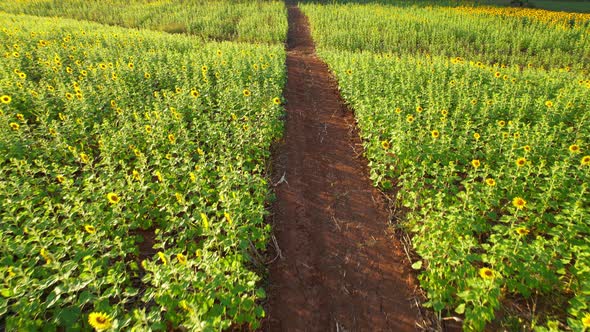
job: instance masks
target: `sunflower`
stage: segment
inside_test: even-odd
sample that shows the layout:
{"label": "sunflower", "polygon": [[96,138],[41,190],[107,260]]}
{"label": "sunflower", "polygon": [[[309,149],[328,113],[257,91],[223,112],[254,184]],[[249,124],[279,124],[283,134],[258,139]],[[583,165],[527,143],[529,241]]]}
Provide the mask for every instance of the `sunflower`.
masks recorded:
{"label": "sunflower", "polygon": [[350,69],[346,70],[346,73],[349,75],[353,74],[352,73],[352,71],[353,70]]}
{"label": "sunflower", "polygon": [[68,92],[68,93],[65,94],[66,99],[71,100],[72,100],[74,96],[72,95],[74,94],[72,94]]}
{"label": "sunflower", "polygon": [[96,233],[96,230],[94,226],[90,225],[85,225],[84,228],[87,233],[92,234]]}
{"label": "sunflower", "polygon": [[161,173],[160,171],[156,171],[155,174],[156,177],[159,182],[163,182],[163,178]]}
{"label": "sunflower", "polygon": [[498,120],[498,124],[500,127],[504,127],[506,124],[506,122],[504,120],[500,120],[499,122]]}
{"label": "sunflower", "polygon": [[137,170],[133,170],[132,173],[132,178],[137,181],[139,181],[141,179],[141,175],[140,174]]}
{"label": "sunflower", "polygon": [[576,144],[574,144],[569,146],[569,151],[573,153],[579,153],[580,151],[580,147]]}
{"label": "sunflower", "polygon": [[448,115],[448,111],[446,109],[442,109],[444,110],[441,110],[441,114],[444,118],[445,117]]}
{"label": "sunflower", "polygon": [[99,63],[99,68],[103,70],[105,70],[107,67],[108,66],[103,63],[101,63],[100,65]]}
{"label": "sunflower", "polygon": [[525,227],[519,227],[514,231],[520,236],[525,236],[529,234],[530,232],[530,230]]}
{"label": "sunflower", "polygon": [[7,95],[4,95],[0,97],[0,102],[5,103],[3,104],[8,104],[10,103],[12,99],[11,97]]}
{"label": "sunflower", "polygon": [[421,106],[417,106],[416,109],[417,112],[419,113],[423,111],[423,108]]}
{"label": "sunflower", "polygon": [[475,140],[479,140],[481,136],[480,135],[479,133],[474,133],[473,136]]}
{"label": "sunflower", "polygon": [[183,265],[186,265],[187,261],[186,255],[185,257],[182,253],[180,253],[176,255],[176,257],[179,263]]}
{"label": "sunflower", "polygon": [[87,154],[83,153],[80,153],[79,158],[80,156],[80,161],[85,164],[87,164],[89,162],[89,158]]}
{"label": "sunflower", "polygon": [[174,144],[176,139],[174,135],[172,134],[170,134],[167,136],[169,141],[170,141],[170,143]]}
{"label": "sunflower", "polygon": [[496,185],[496,181],[495,180],[491,178],[487,178],[485,181],[487,185],[491,187]]}
{"label": "sunflower", "polygon": [[196,182],[196,175],[192,172],[189,173],[189,177],[191,181],[192,182]]}
{"label": "sunflower", "polygon": [[473,159],[471,163],[474,168],[477,168],[481,166],[480,160],[476,159]]}
{"label": "sunflower", "polygon": [[13,122],[11,123],[10,124],[11,129],[16,131],[19,130],[20,126],[19,124]]}
{"label": "sunflower", "polygon": [[494,77],[499,78],[501,77],[501,73],[499,72],[495,72],[494,75]]}
{"label": "sunflower", "polygon": [[110,204],[116,204],[120,201],[120,197],[115,193],[111,192],[107,194],[107,198]]}
{"label": "sunflower", "polygon": [[583,157],[582,157],[581,161],[581,165],[587,166],[590,165],[590,155],[588,155]]}
{"label": "sunflower", "polygon": [[128,68],[130,69],[134,69],[134,65],[131,61],[129,64],[128,62]]}
{"label": "sunflower", "polygon": [[545,106],[549,108],[553,107],[553,102],[549,100],[545,102]]}
{"label": "sunflower", "polygon": [[144,78],[147,79],[149,79],[151,76],[151,74],[147,72],[144,73]]}
{"label": "sunflower", "polygon": [[435,139],[439,137],[440,136],[440,132],[437,130],[433,130],[431,133],[432,138],[436,138]]}
{"label": "sunflower", "polygon": [[583,327],[590,327],[590,313],[586,313],[582,319],[582,323]]}
{"label": "sunflower", "polygon": [[168,264],[168,260],[166,256],[163,252],[158,252],[157,254],[160,260],[162,261],[163,265],[167,265]]}
{"label": "sunflower", "polygon": [[409,114],[406,118],[407,122],[411,123],[415,120],[414,116],[410,115]]}
{"label": "sunflower", "polygon": [[494,279],[495,275],[495,272],[491,269],[484,267],[479,270],[479,274],[481,278],[488,280]]}
{"label": "sunflower", "polygon": [[62,183],[65,182],[66,178],[62,175],[58,175],[57,174],[56,179],[58,182],[58,183]]}
{"label": "sunflower", "polygon": [[527,161],[526,158],[522,157],[517,159],[516,164],[519,167],[521,167],[525,165]]}
{"label": "sunflower", "polygon": [[243,94],[245,97],[249,97],[251,95],[251,91],[247,89],[245,89],[243,90]]}
{"label": "sunflower", "polygon": [[273,103],[276,105],[280,105],[281,103],[281,102],[280,98],[276,97],[273,99]]}
{"label": "sunflower", "polygon": [[193,89],[190,93],[192,97],[196,98],[199,97],[199,93],[198,91]]}
{"label": "sunflower", "polygon": [[144,126],[146,133],[150,134],[152,131],[152,127],[149,125],[145,125],[145,128]]}
{"label": "sunflower", "polygon": [[402,112],[401,107],[400,109],[399,107],[395,109],[395,113],[397,114],[400,114]]}
{"label": "sunflower", "polygon": [[93,312],[89,314],[88,319],[89,324],[97,331],[102,331],[108,329],[112,326],[112,320],[106,313],[100,312]]}
{"label": "sunflower", "polygon": [[175,192],[175,197],[178,203],[181,204],[183,203],[184,199],[183,195],[182,194],[177,192],[176,194]]}
{"label": "sunflower", "polygon": [[217,50],[216,54],[218,55],[216,56],[222,56],[223,54],[221,50]]}
{"label": "sunflower", "polygon": [[526,152],[530,152],[532,149],[529,145],[525,145],[523,148]]}
{"label": "sunflower", "polygon": [[524,208],[527,203],[523,198],[519,197],[515,197],[512,202],[513,206],[520,210]]}
{"label": "sunflower", "polygon": [[382,148],[386,150],[390,148],[390,144],[389,141],[383,140],[385,141],[381,141],[381,146],[384,147]]}

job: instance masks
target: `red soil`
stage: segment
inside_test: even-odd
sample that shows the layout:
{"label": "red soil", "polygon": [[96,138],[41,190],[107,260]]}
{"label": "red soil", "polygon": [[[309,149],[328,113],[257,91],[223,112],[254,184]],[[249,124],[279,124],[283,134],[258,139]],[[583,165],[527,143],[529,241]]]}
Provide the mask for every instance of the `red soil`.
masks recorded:
{"label": "red soil", "polygon": [[274,156],[274,181],[278,182],[284,176],[285,181],[276,186],[277,201],[273,204],[271,217],[278,245],[283,257],[270,265],[268,316],[263,323],[263,329],[269,331],[415,331],[419,310],[412,305],[416,282],[401,243],[388,223],[389,213],[382,195],[373,187],[368,177],[367,161],[362,156],[362,147],[353,116],[340,97],[335,80],[331,76],[326,65],[316,55],[306,18],[295,5],[290,5],[287,62],[288,78],[285,95],[287,100],[287,117],[284,141]]}

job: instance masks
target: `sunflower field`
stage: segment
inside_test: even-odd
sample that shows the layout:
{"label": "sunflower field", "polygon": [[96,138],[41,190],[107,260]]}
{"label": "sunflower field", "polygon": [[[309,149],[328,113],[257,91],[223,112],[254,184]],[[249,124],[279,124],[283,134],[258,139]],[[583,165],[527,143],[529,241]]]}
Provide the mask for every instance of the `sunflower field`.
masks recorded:
{"label": "sunflower field", "polygon": [[[282,90],[285,80],[285,54],[283,45],[204,41],[200,37],[122,28],[60,18],[46,18],[0,12],[0,253],[0,328],[8,331],[103,330],[220,330],[235,326],[257,327],[264,312],[258,301],[266,296],[259,284],[260,272],[256,270],[256,251],[266,248],[270,227],[263,222],[269,193],[266,175],[270,144],[282,135]],[[286,17],[282,6],[276,27],[271,40],[285,36]],[[60,2],[26,1],[2,1],[2,9],[12,6]],[[157,2],[146,1],[146,11]]]}
{"label": "sunflower field", "polygon": [[548,12],[540,10],[492,9],[485,7],[446,7],[400,4],[349,4],[306,4],[301,7],[309,18],[320,56],[326,61],[337,78],[343,97],[355,112],[374,183],[395,196],[398,210],[405,211],[401,226],[410,233],[413,247],[418,256],[413,264],[427,297],[425,304],[439,313],[439,317],[460,316],[465,330],[482,330],[493,321],[493,329],[552,331],[563,330],[583,331],[590,326],[590,80],[590,16]]}

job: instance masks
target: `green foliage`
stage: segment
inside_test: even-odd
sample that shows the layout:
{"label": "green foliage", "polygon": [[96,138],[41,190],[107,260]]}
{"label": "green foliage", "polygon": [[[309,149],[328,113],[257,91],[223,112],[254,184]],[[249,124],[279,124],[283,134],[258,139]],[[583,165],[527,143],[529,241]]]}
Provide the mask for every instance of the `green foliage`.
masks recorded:
{"label": "green foliage", "polygon": [[205,43],[196,38],[107,27],[96,24],[0,13],[0,219],[2,223],[0,235],[0,312],[7,330],[89,329],[88,314],[93,311],[108,314],[115,330],[165,330],[182,327],[192,331],[221,329],[244,324],[256,328],[263,311],[256,302],[265,295],[257,286],[260,277],[251,270],[251,251],[266,247],[269,229],[263,220],[268,190],[264,172],[270,145],[282,133],[280,97],[285,78],[283,46],[254,45],[234,43]]}
{"label": "green foliage", "polygon": [[36,0],[28,1],[9,0],[0,2],[0,11],[5,11],[11,13],[21,13],[38,16],[61,17],[93,21],[100,23],[131,28],[139,28],[159,30],[172,33],[186,33],[207,39],[273,43],[281,43],[286,39],[287,25],[285,6],[281,1],[265,1],[261,0],[249,1],[191,0],[187,1],[169,0],[120,0],[98,1],[76,0]]}
{"label": "green foliage", "polygon": [[[495,18],[482,13],[451,13],[450,9],[346,5],[330,6],[304,5],[304,9],[311,19],[313,34],[319,44],[319,52],[338,79],[342,95],[355,111],[374,183],[387,190],[394,182],[399,188],[397,200],[408,212],[403,226],[411,233],[414,247],[422,259],[412,265],[421,272],[419,280],[429,299],[426,305],[437,311],[454,312],[464,315],[464,330],[483,330],[504,302],[511,298],[530,298],[538,294],[564,302],[559,322],[550,317],[536,317],[519,325],[531,328],[547,320],[548,330],[566,326],[577,331],[583,329],[583,318],[589,312],[590,250],[590,196],[587,191],[590,180],[590,82],[587,72],[588,41],[576,42],[572,52],[579,61],[561,51],[559,41],[568,40],[569,33],[580,34],[587,30],[557,30],[549,23],[522,22],[518,17]],[[528,54],[489,52],[496,44],[497,29],[509,33],[496,22],[523,26],[525,30],[551,43]],[[461,46],[446,39],[456,28],[474,36],[474,41]],[[516,44],[529,38],[517,30],[507,38]],[[527,63],[540,64],[555,68],[545,69]],[[485,48],[477,51],[475,40]]]}

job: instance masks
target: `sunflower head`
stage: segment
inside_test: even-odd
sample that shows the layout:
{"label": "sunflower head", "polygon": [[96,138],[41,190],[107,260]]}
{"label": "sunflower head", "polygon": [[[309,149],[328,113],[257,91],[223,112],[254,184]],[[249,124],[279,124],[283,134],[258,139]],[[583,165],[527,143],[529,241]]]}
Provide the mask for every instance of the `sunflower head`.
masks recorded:
{"label": "sunflower head", "polygon": [[590,165],[590,155],[588,155],[583,157],[582,157],[581,161],[581,165],[586,166]]}
{"label": "sunflower head", "polygon": [[583,327],[590,327],[590,313],[586,313],[582,319],[582,323]]}
{"label": "sunflower head", "polygon": [[93,312],[89,314],[88,319],[89,324],[97,331],[103,331],[109,329],[112,325],[112,320],[106,313],[100,312]]}
{"label": "sunflower head", "polygon": [[107,194],[107,198],[110,204],[115,204],[119,203],[120,199],[120,197],[115,193],[111,192]]}
{"label": "sunflower head", "polygon": [[11,97],[7,95],[4,95],[0,97],[0,102],[5,104],[9,104],[10,103],[12,99]]}
{"label": "sunflower head", "polygon": [[436,138],[435,139],[439,137],[440,136],[440,132],[437,130],[433,130],[431,133],[432,138]]}
{"label": "sunflower head", "polygon": [[524,208],[527,203],[523,198],[519,197],[515,197],[512,202],[513,206],[520,210]]}
{"label": "sunflower head", "polygon": [[486,267],[479,269],[479,273],[480,277],[486,280],[490,280],[494,279],[495,275],[495,272],[491,269]]}
{"label": "sunflower head", "polygon": [[516,229],[516,233],[520,236],[525,236],[530,233],[530,230],[525,227],[519,227]]}
{"label": "sunflower head", "polygon": [[96,233],[96,230],[94,226],[90,225],[85,225],[84,228],[87,233],[92,234]]}
{"label": "sunflower head", "polygon": [[569,146],[569,151],[572,153],[579,153],[580,151],[580,149],[579,145],[575,144]]}
{"label": "sunflower head", "polygon": [[243,90],[243,94],[245,97],[249,97],[251,95],[251,91],[247,89],[245,89]]}
{"label": "sunflower head", "polygon": [[187,261],[186,255],[185,257],[182,253],[180,253],[176,255],[176,257],[179,263],[183,265],[186,265]]}
{"label": "sunflower head", "polygon": [[553,102],[549,100],[545,102],[545,106],[548,108],[554,107],[553,106]]}
{"label": "sunflower head", "polygon": [[495,180],[491,178],[487,178],[485,181],[488,186],[492,187],[496,185],[496,181]]}
{"label": "sunflower head", "polygon": [[526,165],[527,160],[525,158],[521,157],[516,160],[516,164],[518,167],[522,167]]}
{"label": "sunflower head", "polygon": [[480,160],[476,159],[473,159],[471,163],[474,168],[477,168],[481,166],[481,164]]}
{"label": "sunflower head", "polygon": [[390,148],[390,144],[389,141],[385,140],[381,142],[381,146],[386,150]]}
{"label": "sunflower head", "polygon": [[10,123],[10,125],[11,129],[15,131],[19,130],[20,126],[20,125],[14,122]]}
{"label": "sunflower head", "polygon": [[277,97],[276,96],[273,100],[273,103],[276,105],[280,105],[281,103],[281,99]]}

